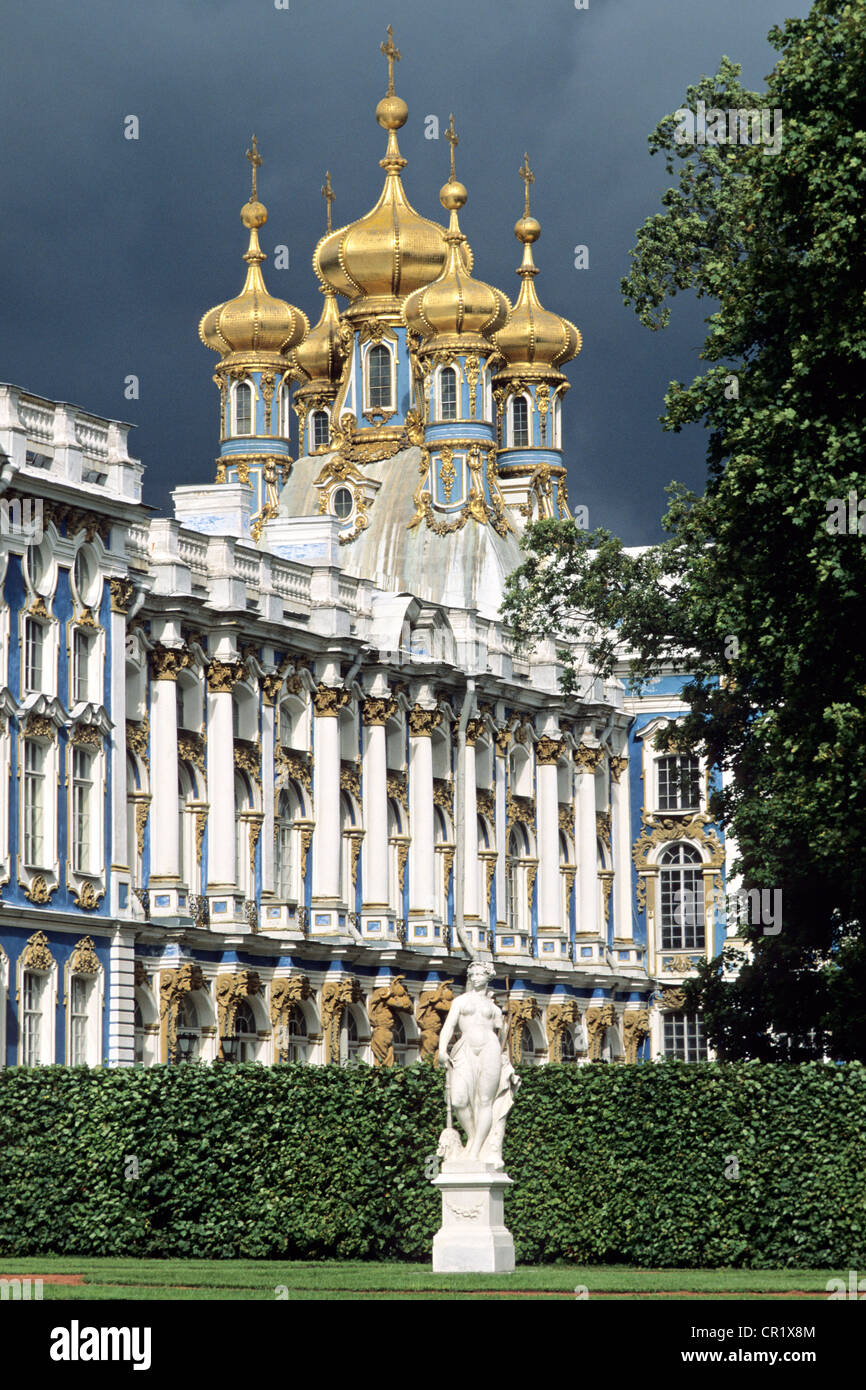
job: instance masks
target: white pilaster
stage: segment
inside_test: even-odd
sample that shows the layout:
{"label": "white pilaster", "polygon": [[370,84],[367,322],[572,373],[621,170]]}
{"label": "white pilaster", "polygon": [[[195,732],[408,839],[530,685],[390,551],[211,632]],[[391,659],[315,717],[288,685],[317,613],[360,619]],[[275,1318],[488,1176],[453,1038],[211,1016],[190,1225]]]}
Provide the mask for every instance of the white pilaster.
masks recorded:
{"label": "white pilaster", "polygon": [[225,892],[234,889],[236,881],[234,767],[233,726],[231,681],[216,678],[211,674],[216,666],[221,673],[225,669],[222,663],[212,662],[208,682],[208,724],[207,757],[208,793],[210,805],[208,824],[208,892]]}
{"label": "white pilaster", "polygon": [[597,851],[595,769],[601,756],[601,749],[582,743],[576,751],[577,786],[576,846],[577,850],[577,932],[599,934],[600,928],[599,895],[597,873]]}
{"label": "white pilaster", "polygon": [[539,860],[539,908],[538,923],[539,929],[561,929],[561,892],[559,858],[558,781],[557,756],[561,745],[551,740],[540,740],[536,748],[537,765],[536,778],[538,844]]}
{"label": "white pilaster", "polygon": [[362,780],[364,825],[366,831],[363,847],[363,878],[364,908],[380,909],[388,905],[389,882],[386,727],[385,722],[387,715],[383,701],[367,700],[364,706],[364,734]]}
{"label": "white pilaster", "polygon": [[465,858],[464,889],[464,914],[466,918],[477,919],[482,915],[479,897],[479,875],[478,852],[476,763],[474,743],[467,738],[465,746],[465,756],[464,769],[465,774],[464,849]]}
{"label": "white pilaster", "polygon": [[151,848],[150,881],[176,881],[179,873],[178,805],[178,764],[176,698],[176,666],[171,649],[163,649],[155,655],[151,685],[152,802],[150,818]]}
{"label": "white pilaster", "polygon": [[109,971],[109,1041],[108,1060],[110,1066],[130,1066],[134,1064],[134,938],[131,931],[128,935],[118,927],[111,941]]}
{"label": "white pilaster", "polygon": [[[615,872],[613,893],[614,897],[614,930],[616,938],[623,940],[633,940],[632,892],[631,887],[631,851],[629,767],[616,760],[612,768],[611,785],[611,826],[613,863]],[[625,747],[624,743],[620,753],[620,759],[624,755]],[[617,770],[620,776],[613,775]]]}
{"label": "white pilaster", "polygon": [[409,720],[410,734],[409,779],[411,826],[411,841],[409,857],[410,883],[410,913],[417,916],[432,916],[435,909],[434,827],[432,730],[438,721],[435,713],[416,706],[410,711]]}
{"label": "white pilaster", "polygon": [[339,697],[345,693],[321,685],[314,698],[314,793],[316,825],[313,840],[313,904],[336,906],[340,895],[341,831],[340,818],[340,780]]}

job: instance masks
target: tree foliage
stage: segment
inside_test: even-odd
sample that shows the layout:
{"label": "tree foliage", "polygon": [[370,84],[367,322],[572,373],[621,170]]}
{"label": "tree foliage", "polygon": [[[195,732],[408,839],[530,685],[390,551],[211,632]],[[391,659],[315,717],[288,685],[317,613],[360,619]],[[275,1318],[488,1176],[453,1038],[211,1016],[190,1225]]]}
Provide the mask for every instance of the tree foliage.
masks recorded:
{"label": "tree foliage", "polygon": [[[663,544],[632,554],[607,532],[581,533],[569,522],[539,522],[524,535],[525,561],[509,580],[504,611],[525,643],[556,634],[584,638],[587,662],[611,672],[627,653],[639,682],[685,661],[692,714],[668,736],[670,746],[701,747],[732,776],[714,808],[737,839],[746,886],[783,890],[783,926],[777,938],[750,929],[749,957],[734,984],[722,985],[718,960],[705,965],[690,1000],[704,1011],[711,1041],[728,1057],[793,1058],[820,1054],[829,1045],[835,1057],[866,1057],[866,534],[866,428],[866,4],[817,0],[808,16],[770,31],[778,57],[765,93],[746,92],[730,59],[686,91],[685,108],[768,108],[782,113],[782,148],[773,154],[761,144],[682,144],[677,114],[664,117],[649,140],[675,181],[639,232],[623,297],[648,328],[664,328],[674,295],[687,290],[713,303],[701,358],[707,365],[690,385],[670,383],[662,423],[669,431],[700,423],[706,431],[708,478],[703,497],[672,485]],[[832,529],[841,503],[855,530]],[[576,684],[574,657],[566,655],[568,687]]]}

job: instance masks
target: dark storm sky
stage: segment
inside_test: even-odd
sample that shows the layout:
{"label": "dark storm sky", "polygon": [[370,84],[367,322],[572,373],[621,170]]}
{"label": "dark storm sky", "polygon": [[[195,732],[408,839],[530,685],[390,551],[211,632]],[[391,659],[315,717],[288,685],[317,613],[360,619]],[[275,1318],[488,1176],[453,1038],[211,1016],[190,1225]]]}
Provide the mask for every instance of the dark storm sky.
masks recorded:
{"label": "dark storm sky", "polygon": [[[335,226],[371,208],[381,190],[384,137],[373,116],[387,77],[379,46],[389,21],[402,54],[395,82],[411,113],[400,138],[408,198],[421,213],[444,220],[437,196],[448,169],[448,144],[424,139],[424,116],[456,114],[459,176],[470,190],[461,223],[476,253],[476,274],[516,296],[519,250],[511,228],[523,209],[518,168],[526,148],[536,175],[532,206],[542,225],[536,285],[543,303],[575,320],[584,335],[584,350],[570,367],[564,426],[571,501],[589,506],[591,526],[606,525],[631,545],[657,539],[665,486],[673,477],[702,488],[705,442],[699,429],[666,436],[657,421],[667,383],[696,375],[706,309],[681,298],[668,331],[652,335],[622,303],[619,286],[638,225],[656,210],[666,181],[661,157],[650,158],[645,139],[661,116],[679,107],[687,85],[716,70],[723,53],[742,63],[745,83],[760,88],[776,57],[765,34],[788,14],[805,14],[807,0],[594,0],[581,12],[568,0],[293,0],[281,11],[269,0],[39,1],[3,0],[0,98],[3,215],[0,221],[0,379],[135,424],[131,451],[146,463],[145,501],[166,509],[171,486],[212,480],[218,433],[214,356],[198,342],[197,323],[204,310],[240,291],[245,239],[237,213],[250,188],[244,152],[255,129],[264,158],[259,191],[271,214],[262,236],[267,287],[317,318],[321,307],[310,257],[325,224],[320,188],[328,167],[336,190]],[[276,272],[270,253],[279,242],[290,247],[291,268]],[[141,378],[140,400],[125,401],[122,382],[130,372]],[[590,269],[572,268],[576,244],[589,246]],[[140,140],[124,140],[124,117],[139,117]]]}

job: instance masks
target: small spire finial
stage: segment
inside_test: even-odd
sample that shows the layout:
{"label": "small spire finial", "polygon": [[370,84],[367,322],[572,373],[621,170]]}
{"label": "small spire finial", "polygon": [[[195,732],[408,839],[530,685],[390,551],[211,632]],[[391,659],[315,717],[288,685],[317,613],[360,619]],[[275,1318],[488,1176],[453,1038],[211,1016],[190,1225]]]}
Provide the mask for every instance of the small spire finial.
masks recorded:
{"label": "small spire finial", "polygon": [[382,54],[387,58],[389,75],[388,82],[388,96],[394,96],[394,61],[401,61],[401,54],[394,44],[393,39],[393,27],[389,24],[387,28],[387,42],[383,42],[380,46]]}
{"label": "small spire finial", "polygon": [[327,170],[325,182],[321,190],[322,196],[326,200],[327,212],[327,233],[332,232],[332,206],[336,196],[332,188],[330,172]]}
{"label": "small spire finial", "polygon": [[449,125],[445,137],[449,143],[450,147],[450,179],[452,182],[456,181],[455,160],[455,152],[456,146],[460,143],[455,131],[453,112],[449,119]]}
{"label": "small spire finial", "polygon": [[250,201],[257,202],[257,171],[263,162],[258,150],[257,136],[253,133],[251,141],[251,149],[246,150],[246,158],[250,162],[252,175],[251,197]]}
{"label": "small spire finial", "polygon": [[534,181],[535,177],[530,168],[528,153],[525,153],[523,165],[519,171],[519,174],[525,185],[525,207],[524,216],[528,218],[530,215],[530,186]]}

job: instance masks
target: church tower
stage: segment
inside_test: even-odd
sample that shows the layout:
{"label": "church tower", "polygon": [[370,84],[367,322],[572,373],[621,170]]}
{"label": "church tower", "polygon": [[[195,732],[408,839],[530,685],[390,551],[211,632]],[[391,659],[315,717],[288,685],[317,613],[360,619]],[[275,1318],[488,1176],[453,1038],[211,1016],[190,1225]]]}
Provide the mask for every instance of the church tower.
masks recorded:
{"label": "church tower", "polygon": [[504,363],[493,379],[493,396],[496,401],[500,483],[507,501],[528,523],[545,517],[568,517],[566,473],[562,455],[561,402],[570,384],[559,367],[576,357],[582,345],[581,333],[570,321],[541,307],[533,281],[538,273],[531,248],[540,236],[541,226],[530,210],[530,188],[535,179],[526,154],[519,174],[525,185],[524,213],[513,230],[524,248],[522,262],[517,272],[522,282],[518,298],[505,326],[494,337]]}
{"label": "church tower", "polygon": [[267,220],[267,210],[257,197],[257,174],[262,161],[254,134],[247,155],[252,167],[251,199],[241,208],[241,221],[249,232],[249,246],[243,258],[248,268],[244,285],[238,297],[210,309],[201,320],[198,333],[203,344],[221,355],[213,378],[220,391],[220,451],[217,461],[216,483],[245,483],[253,488],[252,531],[257,538],[265,521],[276,513],[280,486],[286,481],[292,460],[290,456],[291,384],[300,375],[293,351],[305,339],[310,323],[301,310],[268,294],[260,267],[266,258],[259,245],[258,232]]}

